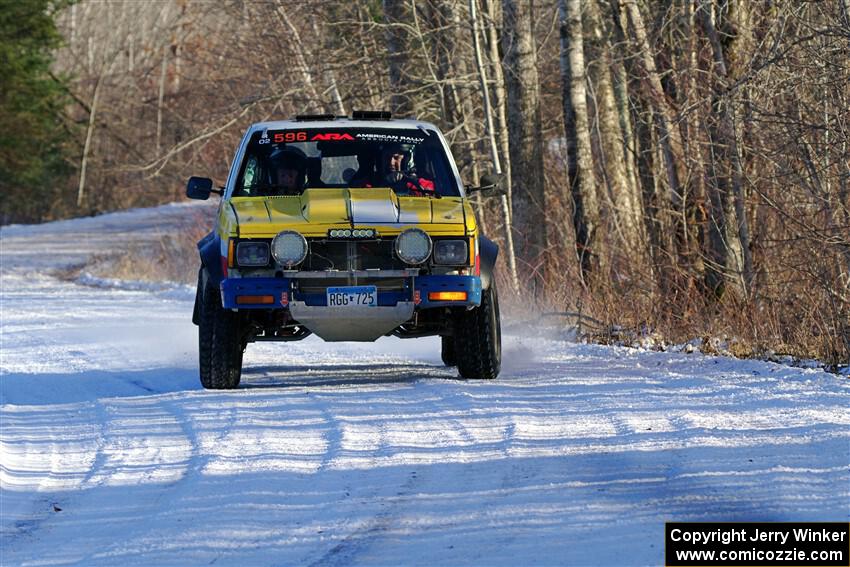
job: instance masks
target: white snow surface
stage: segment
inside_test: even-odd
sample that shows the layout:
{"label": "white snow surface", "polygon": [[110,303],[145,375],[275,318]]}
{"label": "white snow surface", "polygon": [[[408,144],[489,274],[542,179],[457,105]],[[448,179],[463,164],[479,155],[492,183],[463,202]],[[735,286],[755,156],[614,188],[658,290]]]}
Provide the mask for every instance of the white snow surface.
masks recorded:
{"label": "white snow surface", "polygon": [[384,339],[371,343],[325,343],[313,337],[298,343],[251,344],[246,352],[242,385],[235,391],[203,391],[197,379],[197,336],[191,318],[193,296],[177,286],[133,286],[84,276],[73,282],[54,277],[57,269],[83,265],[88,258],[171,230],[197,205],[179,204],[34,226],[0,228],[0,382],[0,562],[4,565],[584,565],[662,565],[664,521],[849,521],[850,509],[850,382],[847,377],[764,362],[578,344],[523,333],[504,337],[504,369],[496,381],[462,381],[440,363],[438,339]]}

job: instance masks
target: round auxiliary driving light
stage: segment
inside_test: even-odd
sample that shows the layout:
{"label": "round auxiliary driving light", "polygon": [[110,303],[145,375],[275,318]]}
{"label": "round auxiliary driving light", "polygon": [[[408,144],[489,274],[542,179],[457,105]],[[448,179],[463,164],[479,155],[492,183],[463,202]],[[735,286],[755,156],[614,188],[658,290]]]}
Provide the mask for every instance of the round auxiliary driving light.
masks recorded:
{"label": "round auxiliary driving light", "polygon": [[276,261],[282,266],[287,267],[291,267],[298,264],[303,261],[307,254],[308,248],[306,240],[300,233],[293,231],[282,231],[276,236],[272,242],[272,254]]}
{"label": "round auxiliary driving light", "polygon": [[409,264],[416,265],[420,264],[426,261],[431,254],[432,244],[431,240],[427,233],[418,228],[412,228],[404,231],[396,238],[395,249],[398,256],[405,262]]}

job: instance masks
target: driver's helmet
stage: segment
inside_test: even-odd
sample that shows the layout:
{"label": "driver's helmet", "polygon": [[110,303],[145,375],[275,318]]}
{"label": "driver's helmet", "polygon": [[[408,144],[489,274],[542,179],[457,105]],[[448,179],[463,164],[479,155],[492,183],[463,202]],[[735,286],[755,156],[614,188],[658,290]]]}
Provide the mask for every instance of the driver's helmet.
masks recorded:
{"label": "driver's helmet", "polygon": [[[306,155],[300,149],[293,147],[284,147],[275,149],[270,155],[269,158],[274,174],[280,169],[287,169],[297,171],[297,186],[303,187],[306,177],[306,165],[307,167]],[[274,183],[280,183],[280,180],[275,179]]]}
{"label": "driver's helmet", "polygon": [[[390,143],[383,146],[381,153],[380,168],[380,172],[387,181],[391,183],[396,183],[402,180],[406,176],[410,176],[415,175],[415,166],[413,157],[414,153],[412,144],[395,143]],[[392,164],[393,156],[401,155],[401,162],[399,169],[393,169]]]}

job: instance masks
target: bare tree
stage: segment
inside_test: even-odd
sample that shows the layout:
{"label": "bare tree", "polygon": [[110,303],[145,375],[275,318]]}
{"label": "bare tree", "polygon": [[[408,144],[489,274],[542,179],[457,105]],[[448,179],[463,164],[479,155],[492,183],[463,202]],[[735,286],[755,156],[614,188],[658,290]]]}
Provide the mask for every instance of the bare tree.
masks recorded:
{"label": "bare tree", "polygon": [[[478,21],[476,0],[469,0],[470,19],[472,23],[472,28],[475,57],[479,75],[482,95],[484,102],[484,110],[486,122],[486,127],[491,153],[491,157],[496,173],[502,175],[502,170],[497,145],[493,122],[493,114],[491,110],[489,91],[486,72],[483,62],[482,53],[478,35]],[[519,284],[517,274],[511,219],[507,196],[501,196],[501,202],[504,218],[507,261],[514,292],[519,293]]]}
{"label": "bare tree", "polygon": [[[709,274],[711,274],[710,286],[718,294],[722,293],[722,282],[727,280],[729,271],[735,271],[738,286],[746,295],[753,278],[753,269],[749,243],[749,235],[746,212],[743,205],[743,172],[737,140],[734,93],[729,92],[730,75],[727,69],[726,56],[713,22],[713,10],[709,2],[703,1],[699,9],[700,21],[712,48],[716,78],[715,92],[712,105],[718,117],[711,130],[712,149],[711,170],[711,211],[709,228],[711,259]],[[728,220],[731,216],[736,222],[730,226]],[[738,254],[742,261],[736,262]]]}
{"label": "bare tree", "polygon": [[628,111],[618,108],[612,72],[616,65],[612,57],[600,14],[597,0],[585,0],[583,13],[586,17],[590,33],[583,34],[590,37],[595,45],[597,59],[591,81],[595,86],[599,131],[599,140],[601,169],[613,207],[611,220],[621,246],[633,260],[642,256],[645,242],[641,203],[636,180],[629,171],[631,159],[628,142],[622,128],[623,117],[628,124]]}
{"label": "bare tree", "polygon": [[582,9],[581,0],[559,0],[560,20],[562,93],[569,184],[573,203],[573,222],[575,230],[575,245],[583,279],[587,286],[590,273],[599,271],[600,265],[607,254],[600,229],[601,218],[594,177],[588,114],[583,42],[584,38],[581,15]]}
{"label": "bare tree", "polygon": [[543,143],[541,133],[540,94],[537,69],[537,62],[532,25],[530,0],[503,0],[504,25],[502,43],[505,54],[505,73],[507,93],[512,185],[513,189],[512,210],[513,225],[517,236],[514,240],[523,243],[517,248],[518,259],[526,265],[521,270],[530,274],[529,283],[535,297],[542,298],[545,278],[544,261],[544,252],[546,248],[546,232],[545,197],[543,179]]}
{"label": "bare tree", "polygon": [[412,107],[407,94],[407,84],[404,64],[408,47],[405,40],[405,34],[402,28],[402,24],[406,19],[404,0],[383,0],[384,15],[387,23],[386,30],[386,44],[388,56],[390,84],[392,89],[391,105],[393,113],[402,116],[409,116],[412,112]]}
{"label": "bare tree", "polygon": [[486,33],[490,61],[493,72],[493,82],[494,104],[497,119],[496,130],[499,146],[501,168],[506,177],[506,189],[509,208],[511,207],[512,199],[511,170],[509,144],[509,136],[507,122],[505,83],[502,61],[499,52],[497,4],[494,0],[483,0],[484,11],[487,16]]}

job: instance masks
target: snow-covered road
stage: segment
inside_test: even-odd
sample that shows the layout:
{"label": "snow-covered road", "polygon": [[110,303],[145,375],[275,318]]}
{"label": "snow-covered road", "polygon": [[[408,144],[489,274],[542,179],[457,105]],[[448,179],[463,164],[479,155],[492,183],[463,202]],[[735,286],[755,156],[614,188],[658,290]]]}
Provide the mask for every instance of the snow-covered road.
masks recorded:
{"label": "snow-covered road", "polygon": [[241,389],[231,392],[202,391],[196,376],[196,328],[190,323],[192,293],[87,286],[54,278],[51,270],[83,263],[87,257],[140,238],[158,226],[164,232],[192,209],[184,204],[31,227],[6,227],[0,230],[0,342],[0,410],[0,562],[4,565],[214,564],[219,565],[662,565],[664,521],[783,520],[850,520],[850,381],[845,377],[768,363],[578,344],[535,337],[506,336],[503,374],[494,382],[461,381],[439,363],[439,341],[383,339],[373,344],[326,344],[313,337],[298,343],[249,345]]}

